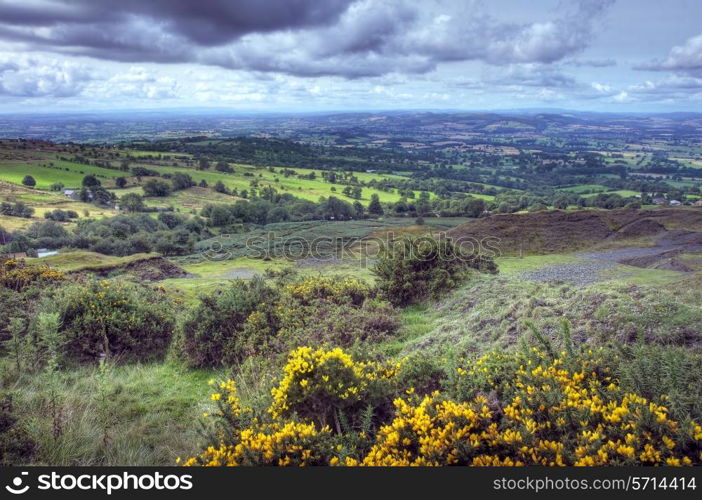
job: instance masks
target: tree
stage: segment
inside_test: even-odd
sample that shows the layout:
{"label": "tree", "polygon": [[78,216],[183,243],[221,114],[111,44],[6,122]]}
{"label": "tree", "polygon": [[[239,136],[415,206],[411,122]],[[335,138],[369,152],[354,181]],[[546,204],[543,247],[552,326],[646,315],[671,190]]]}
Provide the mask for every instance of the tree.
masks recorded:
{"label": "tree", "polygon": [[379,216],[384,214],[383,208],[379,200],[379,196],[376,194],[371,194],[371,200],[368,207],[368,214],[373,215]]}
{"label": "tree", "polygon": [[115,184],[117,188],[123,188],[127,185],[127,181],[125,177],[117,177],[115,180]]}
{"label": "tree", "polygon": [[82,181],[82,186],[90,188],[91,187],[99,186],[102,184],[101,183],[94,175],[90,174],[84,177]]}
{"label": "tree", "polygon": [[59,182],[55,183],[54,183],[50,186],[50,190],[58,192],[58,191],[62,191],[64,188],[65,187],[63,183]]}
{"label": "tree", "polygon": [[127,193],[120,198],[120,204],[123,210],[130,212],[139,212],[144,211],[145,207],[142,196],[136,193]]}
{"label": "tree", "polygon": [[221,193],[227,194],[228,192],[227,188],[226,187],[223,182],[218,180],[215,185],[214,188],[215,191]]}
{"label": "tree", "polygon": [[351,204],[332,196],[320,204],[318,212],[324,219],[335,220],[345,220],[352,219],[355,213]]}
{"label": "tree", "polygon": [[206,158],[200,158],[198,164],[198,169],[201,170],[205,170],[209,169],[210,165],[209,160]]}
{"label": "tree", "polygon": [[37,184],[36,183],[35,179],[31,176],[28,175],[24,177],[22,181],[22,184],[29,187],[33,187]]}
{"label": "tree", "polygon": [[215,165],[215,170],[226,173],[234,173],[234,171],[226,162],[220,161]]}
{"label": "tree", "polygon": [[169,195],[171,190],[169,184],[163,181],[156,179],[151,179],[145,183],[142,188],[146,196],[165,197]]}
{"label": "tree", "polygon": [[186,189],[190,187],[195,186],[195,182],[193,180],[190,175],[183,173],[176,173],[172,176],[171,180],[173,187],[174,191]]}
{"label": "tree", "polygon": [[475,198],[471,198],[465,202],[463,211],[465,216],[470,217],[476,218],[480,216],[485,210],[485,203],[483,200]]}
{"label": "tree", "polygon": [[173,229],[180,225],[185,221],[183,217],[171,212],[161,212],[158,216],[158,220],[168,227],[169,229]]}
{"label": "tree", "polygon": [[116,200],[117,196],[113,193],[98,185],[99,186],[93,186],[90,190],[92,194],[92,202],[95,204],[105,206],[109,205]]}
{"label": "tree", "polygon": [[361,219],[364,217],[364,208],[362,204],[358,201],[355,201],[353,204],[355,215],[356,218]]}

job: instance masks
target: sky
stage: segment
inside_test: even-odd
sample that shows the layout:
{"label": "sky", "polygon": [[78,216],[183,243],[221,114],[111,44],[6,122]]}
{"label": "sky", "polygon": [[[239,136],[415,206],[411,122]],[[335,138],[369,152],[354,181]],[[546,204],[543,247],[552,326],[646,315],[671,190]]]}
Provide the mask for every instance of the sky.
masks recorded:
{"label": "sky", "polygon": [[131,110],[140,109],[220,109],[236,111],[290,112],[422,109],[485,110],[538,108],[630,112],[702,111],[702,1],[692,0],[121,0],[0,0],[0,113]]}

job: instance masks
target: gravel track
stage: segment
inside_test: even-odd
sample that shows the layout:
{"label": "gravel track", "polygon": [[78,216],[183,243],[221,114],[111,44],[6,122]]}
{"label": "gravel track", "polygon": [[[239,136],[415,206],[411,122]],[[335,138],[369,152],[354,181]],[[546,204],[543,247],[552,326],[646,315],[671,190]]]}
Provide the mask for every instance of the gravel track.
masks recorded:
{"label": "gravel track", "polygon": [[557,281],[570,283],[578,285],[588,285],[606,279],[600,271],[614,268],[624,261],[645,257],[654,257],[660,254],[663,259],[676,251],[683,252],[702,252],[701,234],[684,231],[672,231],[659,237],[655,247],[633,247],[595,252],[579,253],[574,256],[580,260],[572,263],[547,266],[539,269],[522,273],[521,277],[532,281],[543,282]]}

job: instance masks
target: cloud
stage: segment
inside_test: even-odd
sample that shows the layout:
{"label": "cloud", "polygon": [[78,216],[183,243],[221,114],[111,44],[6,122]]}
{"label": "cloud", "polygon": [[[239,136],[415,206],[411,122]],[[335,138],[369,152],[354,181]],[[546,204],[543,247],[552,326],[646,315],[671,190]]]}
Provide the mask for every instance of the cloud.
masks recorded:
{"label": "cloud", "polygon": [[532,22],[506,23],[488,15],[479,0],[428,0],[422,3],[392,0],[215,0],[200,2],[185,0],[123,0],[116,2],[89,0],[33,0],[22,6],[0,4],[0,39],[34,50],[43,50],[123,62],[194,63],[251,71],[280,73],[310,77],[330,75],[351,78],[371,77],[394,73],[420,74],[432,71],[441,63],[461,61],[483,61],[492,65],[508,65],[518,63],[552,63],[579,53],[589,45],[600,17],[614,0],[579,0],[557,17]]}
{"label": "cloud", "polygon": [[80,27],[87,24],[125,25],[132,19],[140,17],[164,25],[166,31],[179,35],[192,42],[203,46],[216,45],[236,39],[248,33],[281,30],[313,26],[331,22],[348,7],[350,0],[326,0],[322,2],[314,0],[209,0],[197,2],[190,0],[121,0],[117,2],[102,0],[55,0],[31,1],[23,6],[0,4],[0,19],[8,25],[43,27]]}
{"label": "cloud", "polygon": [[91,74],[85,67],[69,61],[49,60],[40,60],[36,58],[25,57],[19,58],[10,54],[0,55],[0,94],[18,97],[68,97],[78,95],[92,78]]}
{"label": "cloud", "polygon": [[637,66],[635,69],[654,71],[672,71],[685,73],[702,75],[702,35],[698,35],[687,39],[683,45],[673,47],[666,58],[662,60],[656,60],[644,65]]}
{"label": "cloud", "polygon": [[578,59],[569,61],[565,64],[571,65],[577,67],[587,67],[600,68],[617,66],[617,60],[611,59]]}

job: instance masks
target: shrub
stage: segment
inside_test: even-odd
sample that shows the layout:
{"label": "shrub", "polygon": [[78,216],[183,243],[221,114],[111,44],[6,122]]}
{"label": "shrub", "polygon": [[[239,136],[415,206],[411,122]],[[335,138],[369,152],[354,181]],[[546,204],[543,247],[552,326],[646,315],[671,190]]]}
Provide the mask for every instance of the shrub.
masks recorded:
{"label": "shrub", "polygon": [[372,340],[394,333],[399,326],[396,312],[390,304],[376,299],[374,290],[362,281],[348,278],[321,277],[313,279],[298,280],[282,286],[281,298],[276,308],[280,324],[280,342],[288,348],[311,344],[316,345],[325,344],[346,347],[363,340]]}
{"label": "shrub", "polygon": [[[553,355],[534,349],[508,354],[502,352],[462,361],[454,369],[453,377],[467,381],[462,387],[467,390],[452,398],[437,391],[423,396],[397,382],[402,375],[402,365],[357,361],[341,350],[316,350],[305,347],[291,352],[278,387],[274,388],[268,419],[254,417],[250,410],[241,407],[232,382],[222,383],[211,398],[219,406],[214,415],[221,425],[214,445],[184,462],[188,465],[305,465],[310,464],[386,466],[431,465],[689,465],[702,463],[702,426],[694,422],[679,422],[670,418],[667,406],[624,390],[619,384],[601,350]],[[394,397],[394,413],[382,406]],[[382,426],[376,431],[368,422],[374,420]],[[360,411],[364,403],[369,411]]]}
{"label": "shrub", "polygon": [[429,297],[436,297],[448,290],[455,287],[465,278],[471,269],[494,273],[498,270],[492,258],[475,254],[467,254],[449,240],[426,237],[406,237],[390,245],[382,252],[373,270],[378,279],[378,287],[387,299],[395,305],[401,306],[417,302]]}
{"label": "shrub", "polygon": [[18,465],[28,460],[35,453],[36,445],[29,435],[24,426],[19,423],[14,411],[13,404],[13,397],[9,394],[0,394],[0,465],[7,466]]}
{"label": "shrub", "polygon": [[226,381],[219,384],[217,391],[211,395],[211,399],[216,402],[218,408],[212,416],[218,418],[220,422],[225,424],[224,429],[218,440],[219,446],[210,446],[199,455],[186,460],[183,465],[188,466],[200,465],[207,466],[287,466],[326,465],[332,457],[331,431],[327,426],[318,430],[314,424],[298,422],[251,423],[251,427],[239,427],[246,416],[247,410],[241,408],[236,389],[232,381]]}
{"label": "shrub", "polygon": [[25,304],[22,295],[10,289],[4,287],[0,287],[0,304],[3,304],[0,308],[0,342],[4,342],[10,339],[12,333],[10,327],[10,319],[20,316],[23,316],[27,313]]}
{"label": "shrub", "polygon": [[28,175],[24,177],[22,181],[22,184],[29,187],[34,187],[36,184],[36,180],[31,176]]}
{"label": "shrub", "polygon": [[615,374],[625,389],[653,400],[660,394],[666,394],[666,402],[673,417],[681,420],[690,417],[698,421],[702,421],[702,366],[702,354],[692,352],[686,347],[650,345],[641,344],[622,348],[622,359],[614,365]]}
{"label": "shrub", "polygon": [[31,285],[36,284],[42,284],[46,285],[57,282],[63,281],[65,277],[63,273],[44,265],[32,266],[27,266],[24,261],[11,259],[7,260],[0,259],[0,286],[19,292]]}
{"label": "shrub", "polygon": [[322,300],[306,307],[292,309],[278,308],[283,336],[279,336],[281,343],[289,348],[306,345],[345,347],[380,341],[384,338],[393,335],[398,329],[400,325],[396,309],[387,302],[376,299],[367,299],[360,307],[344,304],[337,304]]}
{"label": "shrub", "polygon": [[214,366],[239,362],[248,356],[263,349],[276,330],[273,311],[270,305],[276,300],[277,294],[276,290],[268,286],[263,279],[257,277],[250,281],[237,280],[228,289],[201,298],[200,304],[189,314],[182,327],[183,343],[183,353],[190,364],[194,366]]}
{"label": "shrub", "polygon": [[320,427],[329,426],[333,427],[337,433],[341,433],[341,417],[353,427],[359,420],[364,409],[370,407],[382,414],[385,406],[390,402],[393,389],[392,382],[400,366],[394,364],[354,361],[351,356],[340,349],[329,350],[301,347],[291,352],[284,370],[284,375],[277,388],[272,389],[273,402],[269,411],[274,419],[294,415],[306,420],[316,422]]}
{"label": "shrub", "polygon": [[115,356],[143,360],[161,356],[169,345],[173,329],[173,311],[162,293],[143,286],[126,283],[111,283],[105,280],[79,285],[68,287],[60,292],[53,302],[58,306],[61,320],[61,331],[65,338],[65,350],[68,357],[77,360],[91,360],[104,356]]}
{"label": "shrub", "polygon": [[667,408],[640,396],[623,391],[595,356],[567,362],[560,358],[555,359],[534,350],[533,355],[508,378],[495,377],[487,367],[493,354],[486,355],[464,369],[459,367],[461,376],[472,378],[482,372],[489,387],[506,397],[504,401],[490,403],[487,397],[479,395],[466,403],[443,399],[436,393],[420,400],[400,399],[395,402],[397,410],[395,419],[379,431],[376,444],[362,461],[349,460],[346,464],[385,465],[652,465],[660,464],[675,465],[699,463],[702,446],[702,426],[694,423],[684,425],[669,419]]}
{"label": "shrub", "polygon": [[165,197],[169,195],[171,191],[171,185],[166,182],[155,179],[150,179],[143,185],[143,189],[145,196],[161,197]]}

